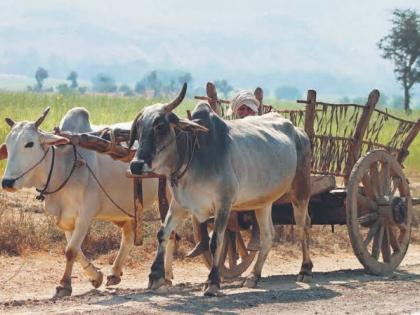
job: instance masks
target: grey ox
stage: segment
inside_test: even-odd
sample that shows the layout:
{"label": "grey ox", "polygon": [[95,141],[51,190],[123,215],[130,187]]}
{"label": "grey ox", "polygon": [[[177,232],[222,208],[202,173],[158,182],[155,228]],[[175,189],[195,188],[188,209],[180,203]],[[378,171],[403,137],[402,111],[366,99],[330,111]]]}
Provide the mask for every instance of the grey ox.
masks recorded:
{"label": "grey ox", "polygon": [[[122,239],[119,251],[107,280],[107,285],[115,285],[121,281],[123,263],[134,243],[133,214],[133,198],[126,193],[133,191],[133,181],[125,176],[127,164],[113,160],[108,156],[69,145],[61,145],[69,143],[67,139],[56,135],[42,132],[39,127],[48,112],[47,110],[36,122],[23,121],[16,123],[8,117],[6,121],[12,129],[6,139],[6,143],[0,146],[0,158],[8,158],[6,169],[2,181],[2,186],[5,191],[13,192],[25,187],[34,187],[42,191],[45,187],[45,210],[56,218],[56,223],[65,233],[67,244],[65,251],[66,261],[65,272],[56,291],[57,297],[72,295],[71,277],[74,261],[77,259],[93,286],[98,287],[102,284],[103,276],[102,272],[89,262],[81,250],[81,245],[91,225],[93,219],[110,221],[122,228]],[[60,130],[81,133],[100,129],[100,126],[91,126],[89,119],[89,113],[84,108],[74,108],[67,113],[60,123]],[[151,207],[156,198],[158,183],[157,179],[148,179],[143,182],[144,206]],[[89,166],[103,187],[104,192],[99,186],[88,169]],[[130,124],[118,124],[110,127],[130,128]],[[111,200],[105,195],[104,190],[117,205],[123,209],[126,213],[117,208]]]}
{"label": "grey ox", "polygon": [[199,103],[192,114],[192,120],[178,118],[172,111],[182,102],[186,92],[186,83],[176,99],[167,104],[156,104],[144,108],[133,122],[131,134],[131,144],[137,139],[140,143],[135,156],[130,165],[131,173],[140,175],[151,172],[167,175],[171,180],[173,197],[164,225],[158,233],[158,250],[149,275],[149,288],[154,289],[170,281],[172,274],[170,265],[173,246],[165,247],[173,242],[169,237],[171,233],[188,214],[192,214],[202,223],[214,214],[214,230],[210,243],[210,250],[212,254],[212,266],[205,288],[205,295],[218,295],[220,287],[219,267],[223,239],[230,211],[243,211],[254,208],[261,233],[261,245],[257,260],[251,273],[243,284],[249,287],[257,286],[264,262],[272,245],[273,227],[271,216],[272,202],[288,192],[293,205],[298,234],[302,241],[303,261],[298,280],[302,281],[311,279],[312,267],[308,246],[308,229],[310,222],[308,211],[308,204],[310,193],[310,177],[311,151],[309,139],[305,133],[279,114],[272,113],[261,116],[248,117],[240,120],[224,121],[213,112],[207,103]]}

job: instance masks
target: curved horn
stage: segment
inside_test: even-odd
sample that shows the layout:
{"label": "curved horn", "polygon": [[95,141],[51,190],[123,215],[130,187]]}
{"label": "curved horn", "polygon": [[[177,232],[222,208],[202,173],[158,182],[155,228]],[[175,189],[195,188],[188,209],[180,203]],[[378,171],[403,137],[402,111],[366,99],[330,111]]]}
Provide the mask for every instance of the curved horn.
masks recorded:
{"label": "curved horn", "polygon": [[7,123],[12,129],[15,124],[15,122],[10,118],[5,118],[6,123]]}
{"label": "curved horn", "polygon": [[36,129],[37,128],[42,124],[42,123],[46,117],[50,110],[50,107],[47,107],[42,114],[35,122]]}
{"label": "curved horn", "polygon": [[138,118],[142,115],[142,111],[140,111],[135,118],[132,124],[130,131],[130,137],[128,146],[130,149],[133,145],[136,139],[137,131],[137,122]]}
{"label": "curved horn", "polygon": [[183,100],[185,96],[187,88],[187,83],[184,83],[182,88],[180,92],[176,98],[169,103],[165,105],[165,111],[170,112],[176,108]]}

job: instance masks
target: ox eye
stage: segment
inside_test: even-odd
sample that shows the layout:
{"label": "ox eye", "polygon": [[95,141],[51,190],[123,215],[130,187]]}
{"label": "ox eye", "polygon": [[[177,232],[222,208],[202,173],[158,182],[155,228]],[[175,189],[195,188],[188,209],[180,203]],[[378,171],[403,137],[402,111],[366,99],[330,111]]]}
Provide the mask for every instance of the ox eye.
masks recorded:
{"label": "ox eye", "polygon": [[29,142],[25,144],[25,148],[29,148],[33,147],[34,143],[33,142]]}
{"label": "ox eye", "polygon": [[159,124],[155,126],[155,129],[158,134],[162,134],[165,133],[166,129],[166,125],[164,124]]}

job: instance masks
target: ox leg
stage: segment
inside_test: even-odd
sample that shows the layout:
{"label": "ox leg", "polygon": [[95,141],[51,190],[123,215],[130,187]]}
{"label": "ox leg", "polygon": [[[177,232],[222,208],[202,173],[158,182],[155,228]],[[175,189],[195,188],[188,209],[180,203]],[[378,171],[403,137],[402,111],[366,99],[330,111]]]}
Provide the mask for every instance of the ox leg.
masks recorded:
{"label": "ox leg", "polygon": [[220,280],[219,267],[224,236],[226,229],[228,221],[230,209],[230,205],[228,206],[222,207],[216,212],[214,224],[213,234],[211,238],[210,245],[210,251],[212,255],[212,266],[205,288],[204,296],[215,296],[219,295],[220,285]]}
{"label": "ox leg", "polygon": [[272,248],[273,242],[274,229],[271,214],[272,209],[272,205],[270,204],[265,207],[257,210],[256,209],[255,213],[257,220],[258,225],[260,228],[260,250],[258,254],[257,260],[251,273],[245,280],[244,285],[249,288],[253,288],[257,286],[258,282],[261,277],[262,268],[270,250]]}
{"label": "ox leg", "polygon": [[[75,225],[75,229],[70,238],[65,250],[66,262],[65,270],[62,279],[60,280],[60,284],[56,289],[56,293],[54,297],[59,297],[70,296],[72,292],[71,281],[71,276],[74,263],[79,254],[81,247],[81,245],[89,229],[91,222],[91,218],[86,218],[82,219],[78,217]],[[100,286],[100,283],[96,283],[96,285]]]}
{"label": "ox leg", "polygon": [[[96,289],[98,287],[102,284],[103,279],[103,275],[101,271],[90,262],[85,256],[82,250],[80,250],[77,255],[76,259],[82,268],[85,275]],[[72,232],[68,231],[65,232],[67,242],[69,242],[71,238],[72,234]]]}
{"label": "ox leg", "polygon": [[[170,280],[166,278],[165,269],[165,260],[166,248],[168,244],[173,242],[176,240],[172,240],[169,242],[170,235],[179,225],[186,216],[186,212],[183,208],[179,207],[173,198],[167,215],[165,221],[164,225],[162,226],[157,234],[158,242],[158,247],[155,259],[151,267],[151,271],[149,275],[149,281],[148,288],[153,290],[157,289],[166,283],[166,284],[170,284]],[[169,245],[169,249],[168,254],[173,255],[173,246]],[[171,274],[172,266],[169,271]],[[168,277],[172,276],[168,273]]]}
{"label": "ox leg", "polygon": [[312,270],[313,264],[310,258],[309,246],[308,242],[309,238],[310,218],[308,212],[308,207],[310,196],[310,156],[305,156],[303,167],[297,169],[295,178],[292,184],[292,188],[290,192],[291,201],[293,206],[294,216],[296,224],[296,230],[301,242],[303,257],[302,265],[298,277],[298,281],[305,282],[309,282],[313,276]]}
{"label": "ox leg", "polygon": [[174,278],[173,273],[173,266],[172,268],[174,252],[176,244],[176,235],[174,231],[170,236],[166,246],[165,252],[164,263],[165,275],[165,279],[167,283],[171,283],[171,280]]}
{"label": "ox leg", "polygon": [[120,246],[119,251],[111,269],[111,274],[107,276],[107,281],[106,286],[118,285],[121,281],[121,277],[123,273],[122,271],[123,265],[129,253],[134,245],[134,231],[133,220],[130,220],[125,222],[121,225],[122,237]]}

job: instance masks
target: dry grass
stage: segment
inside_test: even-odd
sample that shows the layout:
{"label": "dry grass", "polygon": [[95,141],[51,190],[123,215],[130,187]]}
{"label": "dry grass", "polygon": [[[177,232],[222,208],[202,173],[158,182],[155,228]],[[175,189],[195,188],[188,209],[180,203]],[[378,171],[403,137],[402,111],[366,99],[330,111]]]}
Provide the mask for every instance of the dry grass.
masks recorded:
{"label": "dry grass", "polygon": [[[29,191],[23,191],[16,194],[6,194],[0,191],[0,255],[25,255],[36,252],[45,251],[63,253],[65,246],[65,240],[64,233],[55,226],[54,219],[43,212],[41,204],[34,199],[34,193]],[[121,239],[121,233],[119,228],[110,222],[94,222],[82,246],[87,257],[111,264],[116,257]],[[312,226],[310,244],[311,250],[321,254],[328,254],[345,251],[351,252],[352,250],[349,240],[346,226],[335,226],[335,232],[331,233],[331,226]],[[156,234],[160,226],[157,209],[147,209],[145,213],[145,237],[143,246],[135,247],[128,259],[127,264],[131,267],[137,267],[149,261],[156,251]],[[289,257],[300,257],[299,244],[292,226],[276,226],[276,249]],[[180,232],[182,239],[178,246],[177,257],[182,259],[193,246],[193,238],[191,220],[185,220]],[[420,232],[417,226],[412,232],[412,243],[420,243]],[[418,212],[420,207],[416,207]]]}

